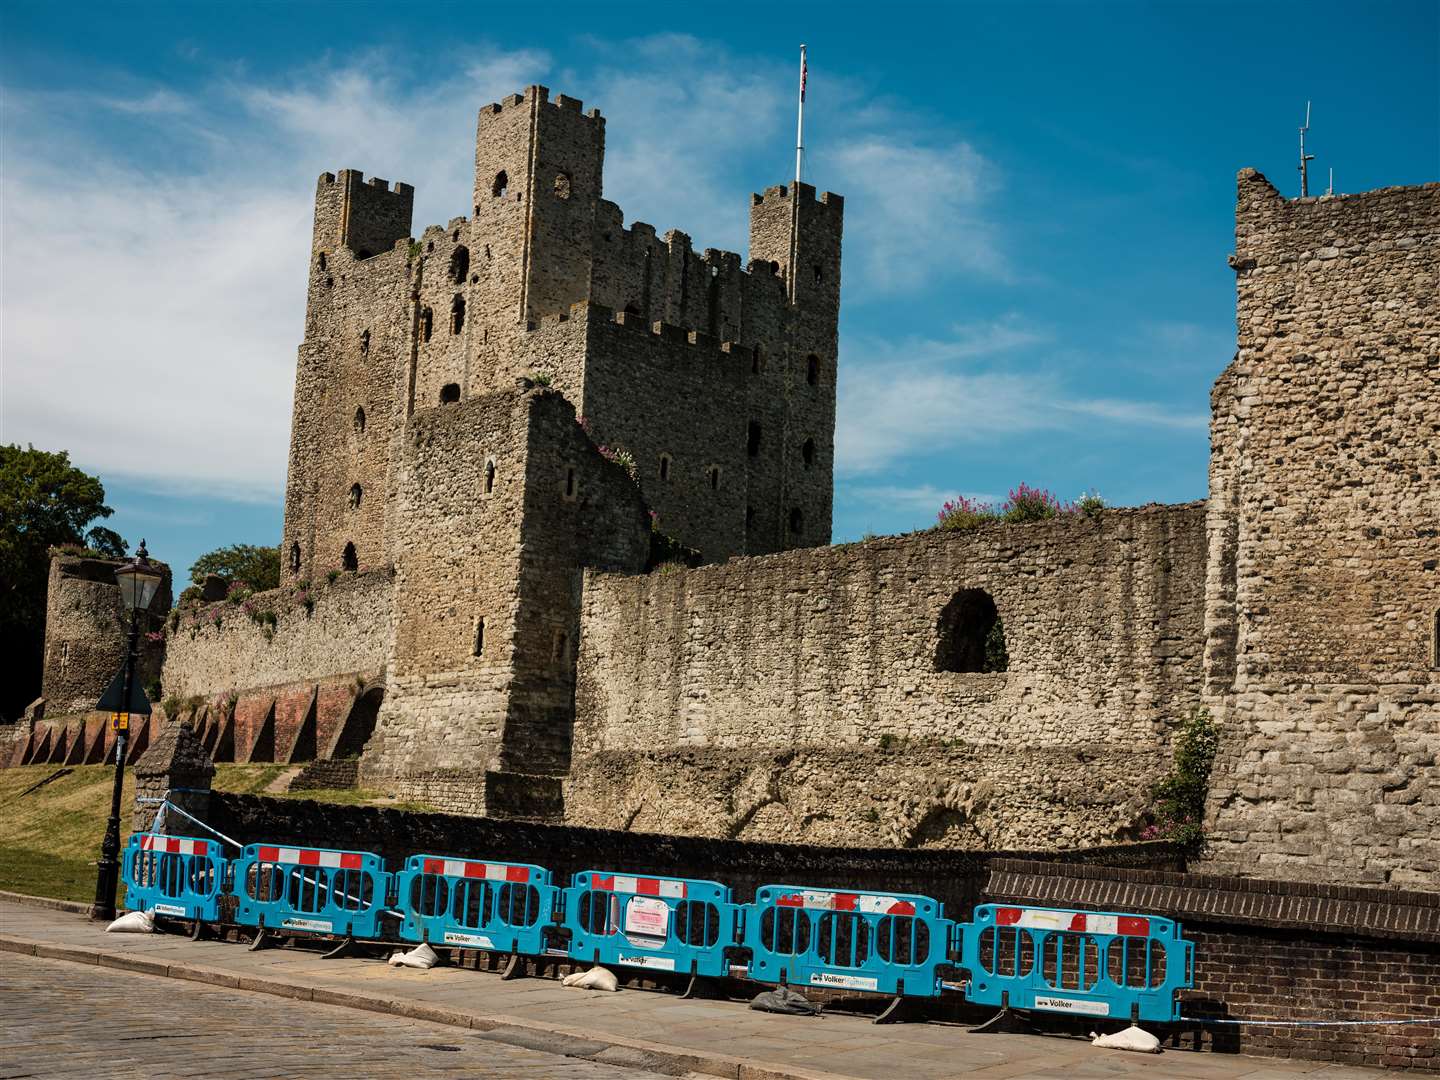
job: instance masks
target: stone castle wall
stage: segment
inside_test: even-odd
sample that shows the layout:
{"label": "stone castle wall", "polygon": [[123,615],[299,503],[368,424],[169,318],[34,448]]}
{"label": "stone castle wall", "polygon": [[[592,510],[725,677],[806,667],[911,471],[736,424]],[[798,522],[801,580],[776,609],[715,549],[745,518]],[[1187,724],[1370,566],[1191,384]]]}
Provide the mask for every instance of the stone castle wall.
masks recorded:
{"label": "stone castle wall", "polygon": [[1438,886],[1440,879],[1440,657],[1436,655],[1440,616],[1440,233],[1440,184],[1287,202],[1258,172],[1240,173],[1236,237],[1238,355],[1216,387],[1211,474],[1207,695],[1224,728],[1208,817],[1214,866],[1312,879]]}
{"label": "stone castle wall", "polygon": [[[1152,786],[1167,771],[1169,732],[1200,702],[1205,560],[1204,507],[1196,505],[1119,510],[1020,526],[993,525],[966,532],[928,533],[728,562],[724,565],[636,577],[586,575],[573,763],[566,789],[566,818],[579,824],[756,839],[897,846],[1064,846],[1106,842],[1138,831]],[[936,670],[942,615],[961,590],[984,590],[1002,618],[1010,665],[1001,673]]]}

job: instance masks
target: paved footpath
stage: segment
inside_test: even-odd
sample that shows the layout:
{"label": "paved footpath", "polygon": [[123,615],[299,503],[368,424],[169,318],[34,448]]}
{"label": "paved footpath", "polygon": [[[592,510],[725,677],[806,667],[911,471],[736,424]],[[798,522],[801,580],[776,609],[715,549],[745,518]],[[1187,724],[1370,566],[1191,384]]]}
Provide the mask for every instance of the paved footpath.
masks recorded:
{"label": "paved footpath", "polygon": [[[1384,1076],[1384,1071],[1321,1063],[1170,1050],[1157,1056],[1096,1049],[1084,1040],[1048,1036],[972,1035],[958,1025],[935,1023],[874,1026],[864,1017],[829,1014],[821,1018],[780,1016],[747,1010],[742,1002],[684,1001],[671,994],[634,990],[609,993],[565,989],[549,979],[500,980],[496,975],[445,967],[422,971],[392,969],[378,959],[322,960],[317,952],[277,948],[252,953],[240,945],[165,935],[107,935],[83,916],[0,900],[0,950],[8,950],[4,971],[43,970],[57,993],[70,986],[83,991],[100,968],[129,972],[137,995],[158,993],[166,1003],[207,1001],[205,984],[234,992],[226,999],[262,1002],[290,1023],[265,1027],[268,1045],[299,1030],[308,1042],[316,1004],[367,1011],[350,1013],[361,1031],[400,1019],[450,1025],[446,1037],[400,1033],[403,1039],[468,1046],[467,1036],[479,1032],[484,1038],[603,1064],[675,1075],[691,1072],[740,1080],[943,1080],[960,1077],[1078,1080],[1091,1077],[1179,1080],[1281,1080],[1304,1076],[1335,1080]],[[433,1059],[455,1057],[455,1051],[425,1051],[391,1068],[373,1055],[362,1055],[379,1076],[466,1074],[466,1069]],[[301,1071],[248,1071],[242,1054],[226,1058],[234,1076],[306,1075]],[[189,1013],[199,1025],[218,1023],[229,1009],[198,1005]],[[553,1059],[533,1075],[567,1077],[576,1063]],[[190,1057],[194,1076],[208,1075],[204,1060]],[[0,1058],[0,1076],[22,1071]],[[57,1010],[52,1021],[58,1033],[68,1017]],[[328,1076],[362,1075],[331,1065]],[[154,1014],[137,996],[134,1014]],[[80,1029],[90,1036],[98,1026],[87,1022]],[[276,996],[311,1005],[276,1002]]]}

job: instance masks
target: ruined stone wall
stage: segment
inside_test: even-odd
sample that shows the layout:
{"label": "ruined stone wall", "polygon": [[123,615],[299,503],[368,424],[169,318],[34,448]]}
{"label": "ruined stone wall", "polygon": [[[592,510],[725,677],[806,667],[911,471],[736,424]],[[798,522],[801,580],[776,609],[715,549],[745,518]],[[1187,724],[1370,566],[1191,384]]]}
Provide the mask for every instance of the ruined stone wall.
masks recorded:
{"label": "ruined stone wall", "polygon": [[[339,574],[331,584],[323,576],[303,593],[289,586],[250,596],[246,608],[225,601],[177,612],[168,636],[162,683],[166,698],[220,698],[232,692],[360,674],[373,679],[384,671],[389,648],[394,584],[388,569],[357,574]],[[249,612],[274,614],[275,621],[250,616]],[[309,608],[302,600],[304,594],[313,600]]]}
{"label": "ruined stone wall", "polygon": [[[123,605],[114,571],[127,560],[90,557],[56,551],[51,557],[48,584],[42,693],[49,716],[93,710],[103,692],[124,665],[130,615]],[[142,688],[157,678],[164,655],[163,645],[142,635],[159,629],[171,605],[170,568],[156,563],[165,576],[142,622],[137,678]]]}
{"label": "ruined stone wall", "polygon": [[1224,725],[1208,817],[1215,866],[1247,873],[1435,887],[1440,884],[1440,664],[1434,639],[1440,589],[1440,184],[1287,202],[1258,172],[1240,173],[1236,236],[1238,356],[1217,389],[1211,479],[1210,701]]}
{"label": "ruined stone wall", "polygon": [[[1139,828],[1152,786],[1167,770],[1169,733],[1200,702],[1205,538],[1202,505],[1125,510],[1019,526],[993,525],[966,532],[935,532],[728,562],[724,565],[634,577],[587,574],[582,619],[574,762],[566,790],[566,818],[579,824],[755,839],[887,845],[1060,847],[1111,841]],[[936,670],[942,615],[960,590],[987,592],[1003,621],[1010,666],[1002,673]]]}

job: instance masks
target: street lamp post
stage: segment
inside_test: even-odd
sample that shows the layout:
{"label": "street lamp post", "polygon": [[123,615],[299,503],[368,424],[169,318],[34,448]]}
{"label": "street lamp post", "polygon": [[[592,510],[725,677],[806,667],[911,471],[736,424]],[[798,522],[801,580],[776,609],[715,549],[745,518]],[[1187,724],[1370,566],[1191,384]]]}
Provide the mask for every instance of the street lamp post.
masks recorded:
{"label": "street lamp post", "polygon": [[121,711],[116,713],[115,770],[110,814],[98,864],[95,901],[91,911],[92,920],[114,920],[119,871],[120,839],[120,812],[128,733],[130,703],[133,695],[138,646],[140,613],[148,608],[163,578],[163,573],[150,563],[143,538],[134,559],[117,569],[116,574],[124,604],[131,614],[125,657]]}

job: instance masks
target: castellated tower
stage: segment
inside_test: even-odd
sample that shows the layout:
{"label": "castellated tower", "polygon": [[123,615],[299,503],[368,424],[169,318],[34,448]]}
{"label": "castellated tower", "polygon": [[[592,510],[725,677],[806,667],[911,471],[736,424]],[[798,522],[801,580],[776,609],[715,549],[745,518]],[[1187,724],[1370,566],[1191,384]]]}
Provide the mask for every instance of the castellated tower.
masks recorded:
{"label": "castellated tower", "polygon": [[752,196],[751,259],[720,250],[695,251],[687,234],[631,223],[602,195],[605,119],[576,100],[535,86],[479,110],[472,212],[410,238],[413,189],[348,170],[318,180],[305,336],[299,349],[283,545],[287,581],[294,583],[355,571],[393,572],[392,639],[383,705],[362,767],[368,778],[400,793],[488,811],[534,798],[535,784],[506,778],[560,776],[568,768],[583,569],[641,571],[650,553],[652,523],[706,560],[827,544],[830,538],[842,198],[802,184]]}

